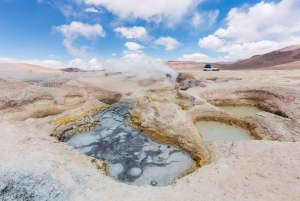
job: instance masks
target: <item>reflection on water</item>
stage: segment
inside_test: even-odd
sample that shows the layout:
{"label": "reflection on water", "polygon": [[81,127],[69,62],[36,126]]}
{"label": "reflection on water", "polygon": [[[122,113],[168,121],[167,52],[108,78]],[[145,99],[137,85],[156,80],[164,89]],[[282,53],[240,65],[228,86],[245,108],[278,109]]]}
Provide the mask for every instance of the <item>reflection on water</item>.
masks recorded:
{"label": "reflection on water", "polygon": [[224,141],[229,141],[248,140],[255,140],[251,136],[249,132],[245,130],[224,124],[222,124],[218,122],[210,122],[200,121],[195,124],[200,133],[201,133],[204,140]]}
{"label": "reflection on water", "polygon": [[237,107],[219,107],[219,108],[224,110],[237,116],[242,117],[250,116],[263,111],[259,109],[259,108],[251,106],[239,106]]}
{"label": "reflection on water", "polygon": [[73,147],[80,152],[89,156],[104,160],[108,163],[108,173],[118,181],[139,186],[147,185],[158,186],[166,186],[173,183],[177,179],[186,174],[188,170],[192,167],[193,161],[190,155],[174,147],[158,143],[145,136],[137,130],[126,123],[126,119],[129,115],[128,110],[125,106],[119,106],[105,112],[99,117],[101,127],[95,130],[77,135],[74,136],[67,140],[66,139],[67,144]]}

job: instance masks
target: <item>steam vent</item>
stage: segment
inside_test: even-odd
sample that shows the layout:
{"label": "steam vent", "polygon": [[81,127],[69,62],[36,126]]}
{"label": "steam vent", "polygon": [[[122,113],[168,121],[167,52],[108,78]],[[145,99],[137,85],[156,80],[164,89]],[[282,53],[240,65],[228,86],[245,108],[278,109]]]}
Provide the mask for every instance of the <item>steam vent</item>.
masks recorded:
{"label": "steam vent", "polygon": [[194,70],[177,72],[164,65],[162,72],[157,68],[146,75],[141,75],[140,71],[120,72],[99,71],[91,72],[72,72],[56,74],[25,73],[22,78],[0,78],[0,200],[7,201],[15,200],[46,201],[118,200],[138,201],[142,200],[157,201],[172,200],[176,201],[189,200],[299,200],[300,196],[300,102],[300,71],[275,70],[263,71],[229,71],[223,70],[211,72]]}

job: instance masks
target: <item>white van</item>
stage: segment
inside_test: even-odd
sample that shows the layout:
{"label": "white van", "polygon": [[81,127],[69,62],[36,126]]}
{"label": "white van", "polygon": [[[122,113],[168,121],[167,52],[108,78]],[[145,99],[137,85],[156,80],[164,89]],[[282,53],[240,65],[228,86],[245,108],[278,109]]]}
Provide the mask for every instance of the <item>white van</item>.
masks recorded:
{"label": "white van", "polygon": [[211,64],[206,64],[203,69],[203,71],[218,71],[221,69],[213,67]]}

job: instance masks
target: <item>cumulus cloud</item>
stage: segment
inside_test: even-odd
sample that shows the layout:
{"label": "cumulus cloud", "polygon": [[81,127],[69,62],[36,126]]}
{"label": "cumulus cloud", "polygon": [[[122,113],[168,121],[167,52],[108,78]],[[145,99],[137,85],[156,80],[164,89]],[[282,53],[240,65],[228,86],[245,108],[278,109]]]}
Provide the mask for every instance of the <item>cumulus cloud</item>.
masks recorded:
{"label": "cumulus cloud", "polygon": [[82,35],[83,36],[87,38],[96,37],[98,36],[105,37],[105,32],[100,24],[93,24],[95,25],[86,24],[77,21],[73,21],[70,25],[63,25],[55,27],[54,28],[56,31],[61,32],[64,36],[69,37],[77,37]]}
{"label": "cumulus cloud", "polygon": [[209,35],[209,36],[199,39],[198,46],[201,47],[208,49],[216,49],[222,46],[223,44],[223,40],[213,35]]}
{"label": "cumulus cloud", "polygon": [[299,21],[300,15],[299,8],[300,10],[300,2],[297,0],[283,0],[278,3],[269,3],[261,2],[247,9],[238,8],[234,8],[230,10],[226,19],[227,27],[218,29],[215,33],[215,35],[221,38],[228,38],[232,39],[237,42],[254,42],[252,41],[263,39],[267,36],[277,34],[273,37],[281,38],[281,36],[285,36],[286,34],[295,33],[300,31],[300,25]]}
{"label": "cumulus cloud", "polygon": [[138,62],[142,60],[142,59],[146,57],[146,56],[143,52],[139,51],[124,51],[123,54],[124,54],[123,59],[126,59],[128,61]]}
{"label": "cumulus cloud", "polygon": [[133,51],[139,50],[144,48],[145,47],[137,43],[133,42],[127,42],[123,45],[126,46],[128,50]]}
{"label": "cumulus cloud", "polygon": [[198,27],[205,28],[210,28],[214,23],[215,25],[216,20],[219,15],[219,10],[216,10],[212,11],[206,11],[200,12],[202,13],[196,12],[194,13],[191,21],[191,25],[196,28],[200,28]]}
{"label": "cumulus cloud", "polygon": [[141,49],[145,48],[145,47],[137,43],[133,42],[127,42],[123,45],[127,47],[127,50],[123,51],[123,59],[125,59],[130,60],[135,62],[140,61],[146,56],[142,50]]}
{"label": "cumulus cloud", "polygon": [[103,68],[102,63],[103,63],[102,59],[98,58],[94,58],[90,60],[85,60],[80,58],[76,58],[68,62],[68,67],[79,68],[85,70],[103,70]]}
{"label": "cumulus cloud", "polygon": [[64,36],[63,44],[67,49],[70,54],[75,57],[79,57],[83,58],[86,57],[86,52],[87,46],[83,46],[78,48],[73,46],[73,44],[74,40],[81,36],[86,37],[84,38],[90,39],[98,37],[105,37],[105,32],[100,24],[93,24],[95,25],[86,24],[77,21],[73,21],[71,24],[67,25],[63,25],[55,27],[53,27],[54,30],[63,34]]}
{"label": "cumulus cloud", "polygon": [[223,52],[228,53],[227,59],[228,58],[245,58],[253,56],[255,54],[263,54],[269,52],[273,50],[276,50],[282,47],[280,43],[272,41],[268,41],[264,40],[262,41],[247,43],[240,43],[227,45],[222,47],[218,49],[219,52]]}
{"label": "cumulus cloud", "polygon": [[299,43],[300,33],[300,21],[299,23],[300,15],[300,0],[282,0],[277,3],[273,2],[267,3],[263,1],[255,5],[250,7],[234,8],[230,10],[225,20],[226,24],[226,27],[220,28],[212,35],[199,39],[198,45],[201,47],[211,49],[216,49],[218,52],[227,53],[227,58],[232,59],[249,57],[255,54],[263,54],[292,44]]}
{"label": "cumulus cloud", "polygon": [[99,10],[96,9],[92,7],[88,8],[87,9],[86,7],[85,12],[98,13],[99,13]]}
{"label": "cumulus cloud", "polygon": [[146,39],[148,35],[147,30],[143,27],[133,26],[135,27],[119,27],[114,29],[115,32],[119,33],[124,37],[128,39]]}
{"label": "cumulus cloud", "polygon": [[102,62],[104,62],[99,58],[94,58],[90,60],[89,63],[91,69],[96,70],[103,70]]}
{"label": "cumulus cloud", "polygon": [[168,50],[172,50],[177,48],[180,44],[180,42],[178,42],[175,38],[169,37],[161,37],[157,39],[154,43],[154,44],[159,45],[165,46],[165,49]]}
{"label": "cumulus cloud", "polygon": [[222,61],[225,59],[223,58],[212,58],[207,55],[199,53],[196,53],[192,54],[185,54],[176,60],[181,61],[187,61],[204,62],[213,62]]}
{"label": "cumulus cloud", "polygon": [[196,54],[184,54],[182,57],[178,58],[178,60],[183,61],[196,61],[201,62],[205,61],[210,57],[204,54],[198,53],[194,53]]}
{"label": "cumulus cloud", "polygon": [[115,15],[124,20],[131,19],[135,19],[139,18],[147,21],[158,22],[166,22],[168,26],[172,26],[177,23],[181,21],[185,15],[194,10],[197,6],[200,3],[205,0],[186,0],[182,1],[166,0],[142,0],[144,1],[136,0],[126,0],[128,1],[120,0],[85,0],[86,5],[91,5],[102,6]]}

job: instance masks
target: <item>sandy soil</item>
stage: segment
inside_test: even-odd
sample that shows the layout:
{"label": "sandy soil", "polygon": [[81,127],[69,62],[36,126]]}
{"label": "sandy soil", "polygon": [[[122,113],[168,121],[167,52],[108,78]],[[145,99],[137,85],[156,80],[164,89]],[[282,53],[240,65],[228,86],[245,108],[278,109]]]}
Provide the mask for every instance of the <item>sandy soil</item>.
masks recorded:
{"label": "sandy soil", "polygon": [[22,79],[29,77],[36,76],[42,76],[45,74],[50,74],[48,73],[55,74],[59,74],[63,72],[57,69],[53,69],[35,65],[23,63],[0,63],[0,78],[13,77],[11,78]]}
{"label": "sandy soil", "polygon": [[281,69],[289,70],[300,69],[300,61],[295,61],[297,62],[293,62],[285,64],[277,65],[267,68],[267,69],[272,70],[283,70]]}
{"label": "sandy soil", "polygon": [[62,71],[55,69],[53,69],[36,65],[23,63],[0,63],[0,71],[12,71],[17,72],[30,71],[34,72],[49,73],[57,73]]}

